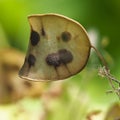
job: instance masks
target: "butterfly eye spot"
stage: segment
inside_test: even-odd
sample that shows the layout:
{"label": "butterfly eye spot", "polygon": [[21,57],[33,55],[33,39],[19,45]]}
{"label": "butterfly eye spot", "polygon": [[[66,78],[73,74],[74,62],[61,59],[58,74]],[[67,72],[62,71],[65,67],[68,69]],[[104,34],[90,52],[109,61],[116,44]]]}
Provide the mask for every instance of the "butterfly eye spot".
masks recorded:
{"label": "butterfly eye spot", "polygon": [[28,61],[27,59],[29,66],[29,67],[34,66],[34,65],[36,61],[36,59],[34,55],[30,54],[28,57]]}
{"label": "butterfly eye spot", "polygon": [[31,36],[30,37],[31,43],[33,46],[37,45],[40,40],[40,36],[36,31],[32,30],[31,32]]}
{"label": "butterfly eye spot", "polygon": [[69,41],[71,38],[71,34],[69,32],[65,31],[61,33],[61,39],[65,42]]}

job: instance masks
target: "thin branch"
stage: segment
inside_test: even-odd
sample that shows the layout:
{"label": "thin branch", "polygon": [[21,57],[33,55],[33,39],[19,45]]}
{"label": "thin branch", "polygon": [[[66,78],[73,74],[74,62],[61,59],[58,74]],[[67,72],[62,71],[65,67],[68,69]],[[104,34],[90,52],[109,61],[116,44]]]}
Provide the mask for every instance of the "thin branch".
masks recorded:
{"label": "thin branch", "polygon": [[98,50],[93,46],[91,46],[95,51],[97,54],[103,65],[102,69],[100,69],[99,74],[102,76],[106,77],[109,81],[114,93],[116,93],[120,100],[120,91],[118,87],[117,90],[113,83],[113,81],[119,85],[120,87],[120,81],[114,77],[112,76],[114,75],[110,74],[110,69],[108,67],[106,62],[104,58]]}

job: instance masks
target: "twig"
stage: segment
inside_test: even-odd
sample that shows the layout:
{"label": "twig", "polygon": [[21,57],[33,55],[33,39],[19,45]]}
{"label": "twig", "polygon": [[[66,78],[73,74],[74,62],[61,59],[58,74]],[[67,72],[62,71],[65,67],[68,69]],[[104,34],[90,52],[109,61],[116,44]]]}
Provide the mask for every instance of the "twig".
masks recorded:
{"label": "twig", "polygon": [[116,92],[116,94],[119,98],[120,100],[120,88],[115,88],[114,84],[112,83],[114,82],[118,84],[120,87],[120,81],[114,77],[112,76],[114,75],[110,74],[110,69],[108,67],[106,62],[104,58],[98,50],[93,46],[91,46],[95,51],[97,54],[103,65],[102,69],[100,69],[99,74],[100,75],[103,77],[106,77],[108,79],[111,86],[113,90],[112,90],[115,94]]}

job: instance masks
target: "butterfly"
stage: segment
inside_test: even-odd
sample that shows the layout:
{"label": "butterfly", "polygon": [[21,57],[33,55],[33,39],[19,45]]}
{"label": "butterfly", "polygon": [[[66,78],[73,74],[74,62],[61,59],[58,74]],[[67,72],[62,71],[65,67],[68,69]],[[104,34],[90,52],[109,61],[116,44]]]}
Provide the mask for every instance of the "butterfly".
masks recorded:
{"label": "butterfly", "polygon": [[37,81],[48,80],[61,80],[67,78],[76,74],[80,72],[85,66],[88,60],[90,52],[91,44],[88,36],[86,31],[80,23],[76,22],[76,21],[62,15],[48,13],[50,14],[37,14],[29,16],[28,19],[30,24],[31,30],[29,45],[27,53],[24,64],[21,69],[19,73],[19,76],[25,79],[33,80]]}

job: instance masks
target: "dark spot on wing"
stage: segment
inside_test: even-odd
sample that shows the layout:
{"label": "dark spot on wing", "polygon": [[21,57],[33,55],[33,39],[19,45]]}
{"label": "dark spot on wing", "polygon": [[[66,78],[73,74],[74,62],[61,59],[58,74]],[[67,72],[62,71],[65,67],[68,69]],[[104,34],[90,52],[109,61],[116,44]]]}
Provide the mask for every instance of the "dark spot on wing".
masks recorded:
{"label": "dark spot on wing", "polygon": [[65,31],[66,32],[62,32],[61,37],[61,38],[64,42],[68,42],[71,38],[71,34],[69,32]]}
{"label": "dark spot on wing", "polygon": [[46,34],[44,28],[42,26],[41,33],[44,37]]}
{"label": "dark spot on wing", "polygon": [[62,49],[60,50],[56,53],[52,53],[47,56],[46,58],[46,62],[47,64],[55,67],[59,67],[61,63],[62,64],[66,64],[72,61],[73,60],[73,56],[71,52],[65,49]]}
{"label": "dark spot on wing", "polygon": [[29,66],[29,67],[34,66],[36,61],[36,59],[34,55],[30,54],[28,57],[28,61],[27,59]]}
{"label": "dark spot on wing", "polygon": [[30,37],[31,43],[33,46],[37,45],[40,40],[40,36],[36,31],[32,30],[31,32],[31,36]]}
{"label": "dark spot on wing", "polygon": [[53,53],[49,54],[46,58],[46,61],[48,65],[53,65],[51,66],[58,67],[59,66],[61,62],[60,61],[59,54],[57,53]]}
{"label": "dark spot on wing", "polygon": [[73,56],[71,52],[65,49],[62,49],[58,51],[60,57],[60,61],[64,64],[66,64],[72,61],[73,60]]}

